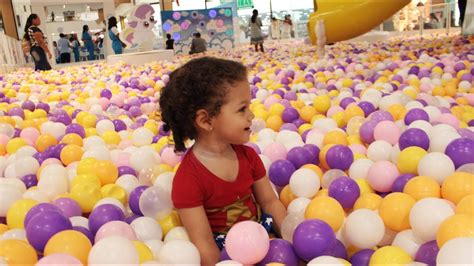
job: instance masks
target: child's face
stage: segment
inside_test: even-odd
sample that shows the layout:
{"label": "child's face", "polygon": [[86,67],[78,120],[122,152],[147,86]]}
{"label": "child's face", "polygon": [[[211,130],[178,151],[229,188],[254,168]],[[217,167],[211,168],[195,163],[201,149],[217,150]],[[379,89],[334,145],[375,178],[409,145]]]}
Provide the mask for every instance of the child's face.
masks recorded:
{"label": "child's face", "polygon": [[250,128],[254,116],[249,107],[251,99],[250,88],[247,80],[238,82],[230,88],[228,94],[226,95],[224,104],[221,108],[220,113],[212,119],[213,127],[217,136],[223,141],[232,144],[242,144],[248,142],[251,133]]}

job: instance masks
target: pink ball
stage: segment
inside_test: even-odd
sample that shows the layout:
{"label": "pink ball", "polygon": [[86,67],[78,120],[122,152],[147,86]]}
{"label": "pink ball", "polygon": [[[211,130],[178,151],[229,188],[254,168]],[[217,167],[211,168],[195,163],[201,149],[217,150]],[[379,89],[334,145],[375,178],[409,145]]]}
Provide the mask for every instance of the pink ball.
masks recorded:
{"label": "pink ball", "polygon": [[449,113],[443,113],[436,119],[436,123],[437,122],[445,124],[448,124],[452,126],[457,129],[460,127],[460,122],[457,117]]}
{"label": "pink ball", "polygon": [[178,155],[174,152],[173,148],[169,147],[165,147],[167,148],[164,148],[161,154],[161,162],[165,164],[169,165],[172,167],[176,166],[180,161],[181,161],[182,157]]}
{"label": "pink ball", "polygon": [[133,241],[137,240],[137,237],[134,230],[133,229],[130,225],[122,221],[110,221],[112,222],[108,222],[100,227],[95,236],[95,243],[96,243],[105,238],[113,236],[121,236]]}
{"label": "pink ball", "polygon": [[378,161],[373,164],[369,169],[367,179],[368,182],[373,189],[380,192],[387,192],[391,191],[391,188],[393,183],[399,175],[398,167],[392,163],[388,161]]}
{"label": "pink ball", "polygon": [[7,144],[10,139],[7,135],[3,134],[0,134],[0,144],[5,145]]}
{"label": "pink ball", "polygon": [[109,106],[110,102],[107,98],[102,97],[102,98],[99,99],[99,104],[102,108],[103,110],[107,110],[105,109]]}
{"label": "pink ball", "polygon": [[398,127],[394,122],[390,121],[382,121],[377,124],[374,130],[374,139],[377,140],[383,140],[388,142],[393,145],[397,143],[401,133],[399,128]]}
{"label": "pink ball", "polygon": [[276,161],[277,160],[281,160],[286,159],[286,156],[287,152],[286,148],[283,144],[276,142],[275,142],[266,146],[263,151],[263,155],[267,156],[272,162]]}
{"label": "pink ball", "polygon": [[118,167],[123,166],[130,166],[130,154],[126,152],[120,152],[113,160],[114,164]]}
{"label": "pink ball", "polygon": [[474,94],[470,93],[472,94],[465,94],[464,96],[468,101],[468,103],[472,106],[474,106]]}
{"label": "pink ball", "polygon": [[39,260],[35,265],[36,266],[81,266],[83,265],[81,261],[80,261],[76,258],[68,254],[62,253],[56,253],[44,257]]}
{"label": "pink ball", "polygon": [[35,142],[38,137],[39,137],[40,133],[36,128],[29,127],[22,130],[20,134],[20,137],[24,139],[28,142],[29,145],[34,145]]}
{"label": "pink ball", "polygon": [[253,221],[244,221],[236,224],[231,228],[226,238],[226,250],[228,254],[232,259],[244,264],[255,264],[262,260],[266,255],[269,249],[269,237],[267,232],[263,226]]}
{"label": "pink ball", "polygon": [[367,149],[364,145],[360,144],[353,144],[349,145],[349,147],[354,154],[356,153],[365,155],[367,151]]}
{"label": "pink ball", "polygon": [[280,100],[274,96],[269,96],[271,97],[266,98],[264,102],[264,105],[267,110],[274,104],[280,102]]}
{"label": "pink ball", "polygon": [[120,107],[122,107],[124,103],[124,99],[123,99],[120,97],[115,95],[110,99],[110,103],[111,103]]}
{"label": "pink ball", "polygon": [[335,114],[339,112],[341,112],[345,110],[341,107],[336,105],[337,106],[334,106],[330,107],[328,111],[327,112],[327,117],[330,117]]}
{"label": "pink ball", "polygon": [[433,87],[429,84],[424,83],[420,85],[420,88],[422,92],[429,92],[432,88]]}
{"label": "pink ball", "polygon": [[131,147],[133,144],[132,140],[124,139],[125,140],[121,140],[120,144],[119,142],[119,147],[120,149],[124,149],[128,147]]}

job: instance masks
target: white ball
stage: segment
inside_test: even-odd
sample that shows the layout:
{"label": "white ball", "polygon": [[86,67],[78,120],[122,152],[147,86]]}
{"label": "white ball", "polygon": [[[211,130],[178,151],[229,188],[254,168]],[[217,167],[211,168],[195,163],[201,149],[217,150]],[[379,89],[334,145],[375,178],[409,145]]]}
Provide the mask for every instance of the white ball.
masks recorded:
{"label": "white ball", "polygon": [[[182,240],[173,240],[164,244],[160,250],[158,258],[159,258],[160,263],[171,264],[184,264],[192,266],[196,265],[200,265],[200,255],[198,250],[191,242]],[[179,256],[176,255],[179,254]]]}
{"label": "white ball", "polygon": [[40,203],[48,203],[51,201],[49,197],[45,193],[38,189],[29,189],[25,193],[24,192],[22,197],[25,199],[31,199],[35,200]]}
{"label": "white ball", "polygon": [[38,189],[45,194],[51,199],[52,199],[61,194],[68,192],[69,186],[69,181],[65,175],[46,175],[42,173],[42,176],[37,185]]}
{"label": "white ball", "polygon": [[9,185],[14,187],[22,193],[24,193],[26,190],[26,186],[20,179],[16,178],[0,178],[0,187],[4,185]]}
{"label": "white ball", "polygon": [[133,145],[141,147],[142,146],[148,145],[152,143],[153,139],[153,131],[152,133],[149,129],[143,127],[136,129],[132,134],[132,141]]}
{"label": "white ball", "polygon": [[153,257],[154,259],[158,259],[159,252],[164,243],[161,240],[155,239],[152,240],[144,241],[145,245],[152,251]]}
{"label": "white ball", "polygon": [[38,162],[35,158],[28,156],[23,156],[25,157],[17,158],[17,159],[15,163],[15,169],[17,177],[21,178],[21,177],[32,174],[36,174],[36,173],[40,166]]}
{"label": "white ball", "polygon": [[6,217],[6,215],[12,204],[18,200],[22,198],[22,192],[14,186],[7,184],[0,184],[0,217]]}
{"label": "white ball", "polygon": [[83,146],[86,151],[92,148],[99,146],[104,146],[106,145],[104,140],[101,137],[97,136],[90,136],[92,137],[88,137],[83,140]]}
{"label": "white ball", "polygon": [[357,247],[362,249],[371,248],[375,246],[383,239],[385,232],[385,227],[382,218],[375,212],[371,210],[367,209],[358,209],[351,213],[346,219],[343,231],[344,237],[348,242]]}
{"label": "white ball", "polygon": [[430,135],[433,128],[433,127],[429,122],[422,120],[417,120],[413,122],[407,127],[408,129],[413,128],[417,128],[422,130],[429,135]]}
{"label": "white ball", "polygon": [[371,160],[375,162],[378,161],[383,161],[390,160],[390,157],[392,149],[392,145],[388,142],[381,140],[377,140],[370,144],[367,150],[367,157]]}
{"label": "white ball", "polygon": [[264,128],[258,132],[257,140],[259,141],[266,140],[275,140],[277,133],[273,130],[269,128]]}
{"label": "white ball", "polygon": [[21,158],[22,157],[32,157],[37,151],[34,147],[30,146],[23,146],[16,151],[15,155],[17,159]]}
{"label": "white ball", "polygon": [[443,153],[439,152],[432,152],[423,157],[420,161],[418,165],[418,173],[419,175],[432,177],[441,185],[446,178],[454,173],[455,169],[454,164],[448,156]]}
{"label": "white ball", "polygon": [[136,235],[139,240],[144,242],[150,240],[161,240],[163,235],[162,229],[159,224],[155,219],[148,217],[140,217],[136,219],[130,224],[134,230]]}
{"label": "white ball", "polygon": [[113,205],[121,209],[124,214],[125,212],[125,208],[124,206],[118,199],[110,197],[106,197],[108,198],[103,198],[96,203],[93,208],[93,209],[97,208],[97,207],[102,205],[109,204]]}
{"label": "white ball", "polygon": [[304,168],[300,168],[293,173],[290,178],[290,188],[293,194],[300,197],[312,198],[318,191],[320,187],[320,177],[313,171],[309,169]]}
{"label": "white ball", "polygon": [[436,265],[461,265],[463,266],[474,265],[474,238],[463,237],[459,237],[450,240],[443,245],[440,249],[437,255],[436,261]]}
{"label": "white ball", "polygon": [[26,232],[25,229],[11,229],[7,231],[0,235],[0,240],[4,240],[13,239],[25,241],[27,242]]}
{"label": "white ball", "polygon": [[94,158],[98,160],[111,160],[111,157],[109,149],[105,146],[96,146],[94,147],[89,149],[85,151],[81,158],[83,159],[86,158]]}
{"label": "white ball", "polygon": [[97,134],[100,135],[101,135],[105,132],[111,130],[115,130],[115,126],[114,126],[113,122],[107,119],[103,119],[105,120],[100,120],[96,125]]}
{"label": "white ball", "polygon": [[311,130],[306,137],[306,144],[313,144],[319,147],[321,147],[323,146],[324,134],[320,132]]}
{"label": "white ball", "polygon": [[447,131],[435,132],[432,131],[430,142],[430,146],[429,150],[432,152],[437,152],[444,153],[446,149],[447,146],[454,140],[460,138],[460,135],[456,132]]}
{"label": "white ball", "polygon": [[256,99],[260,100],[261,101],[265,100],[269,95],[269,92],[267,90],[261,89],[256,92]]}
{"label": "white ball", "polygon": [[158,154],[156,152],[152,152],[147,150],[136,150],[138,151],[132,153],[130,157],[130,165],[138,172],[139,172],[144,169],[149,169],[158,164],[160,159]]}
{"label": "white ball", "polygon": [[398,142],[397,144],[393,146],[390,157],[390,160],[395,164],[397,164],[400,152],[401,152],[399,147]]}
{"label": "white ball", "polygon": [[281,227],[281,232],[282,238],[290,242],[291,243],[293,243],[293,235],[296,228],[299,224],[305,220],[303,214],[291,213],[290,213],[283,219]]}
{"label": "white ball", "polygon": [[297,198],[292,201],[291,202],[288,206],[287,208],[287,212],[290,213],[302,214],[304,215],[306,209],[311,200],[307,198],[301,197],[302,198]]}
{"label": "white ball", "polygon": [[70,217],[69,219],[71,222],[73,226],[79,226],[83,227],[89,230],[88,219],[82,216],[72,216],[74,217]]}
{"label": "white ball", "polygon": [[313,123],[313,128],[317,128],[321,131],[320,132],[324,134],[334,129],[338,128],[337,122],[334,119],[330,118],[323,118],[321,119],[315,120]]}
{"label": "white ball", "polygon": [[216,264],[216,266],[219,265],[217,266],[233,265],[238,265],[242,266],[243,264],[239,262],[231,260],[226,260],[222,261]]}
{"label": "white ball", "polygon": [[117,185],[123,188],[127,193],[128,196],[135,188],[139,186],[139,182],[137,178],[136,177],[132,175],[126,174],[127,175],[120,176],[115,183]]}
{"label": "white ball", "polygon": [[190,241],[189,237],[185,228],[181,226],[177,226],[179,227],[175,227],[168,232],[165,237],[164,240],[165,243],[175,240],[181,240]]}
{"label": "white ball", "polygon": [[322,265],[329,266],[327,265],[336,266],[343,266],[344,264],[340,259],[332,256],[328,256],[324,255],[326,256],[320,256],[309,261],[307,265],[309,266]]}
{"label": "white ball", "polygon": [[122,264],[137,265],[139,264],[139,255],[134,245],[131,241],[126,238],[119,236],[111,236],[101,240],[92,247],[88,256],[88,264],[92,266],[97,266],[109,264],[112,265],[118,265]]}
{"label": "white ball", "polygon": [[441,112],[437,107],[433,106],[427,106],[422,109],[427,112],[429,116],[429,119],[431,122],[436,120],[441,114]]}
{"label": "white ball", "polygon": [[346,175],[342,170],[338,169],[330,169],[323,174],[322,181],[322,187],[325,188],[329,188],[330,184],[336,179],[339,177],[343,176],[347,176]]}
{"label": "white ball", "polygon": [[374,162],[368,159],[357,159],[351,165],[349,169],[349,177],[355,180],[358,179],[366,179],[370,168],[373,164]]}
{"label": "white ball", "polygon": [[436,239],[436,234],[438,230],[441,223],[446,219],[455,214],[454,210],[451,206],[447,201],[443,199],[433,198],[424,198],[414,204],[411,210],[410,209],[409,219],[411,227],[416,235],[421,239],[427,242]]}
{"label": "white ball", "polygon": [[166,172],[162,173],[154,180],[153,185],[159,187],[163,189],[171,194],[172,189],[172,185],[174,178],[174,173],[172,172]]}
{"label": "white ball", "polygon": [[288,130],[282,130],[284,131],[280,131],[276,136],[275,141],[280,143],[283,144],[284,144],[291,141],[300,141],[302,142],[301,136],[296,132]]}
{"label": "white ball", "polygon": [[414,235],[413,230],[408,229],[410,230],[405,230],[398,233],[395,237],[392,243],[392,246],[397,246],[401,248],[405,251],[413,258],[414,258],[419,248],[424,242],[423,240]]}

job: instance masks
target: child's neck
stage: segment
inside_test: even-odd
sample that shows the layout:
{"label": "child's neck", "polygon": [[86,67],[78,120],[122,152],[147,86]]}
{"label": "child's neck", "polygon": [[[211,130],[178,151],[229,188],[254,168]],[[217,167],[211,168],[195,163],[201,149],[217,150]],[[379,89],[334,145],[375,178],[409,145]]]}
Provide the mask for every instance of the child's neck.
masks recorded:
{"label": "child's neck", "polygon": [[226,143],[217,141],[212,141],[204,139],[200,139],[202,140],[197,140],[195,144],[193,146],[193,151],[196,152],[200,153],[201,155],[210,156],[221,156],[228,153],[232,148],[230,143]]}

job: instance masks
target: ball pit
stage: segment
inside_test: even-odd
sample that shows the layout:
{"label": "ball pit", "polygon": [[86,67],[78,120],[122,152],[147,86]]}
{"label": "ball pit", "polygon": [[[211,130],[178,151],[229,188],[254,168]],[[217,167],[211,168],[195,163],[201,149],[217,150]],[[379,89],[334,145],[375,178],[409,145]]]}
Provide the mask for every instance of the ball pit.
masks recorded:
{"label": "ball pit", "polygon": [[[224,52],[210,52],[211,55],[238,60],[249,68],[249,80],[253,98],[250,108],[255,115],[250,144],[262,158],[270,180],[288,212],[281,227],[282,239],[269,239],[257,224],[235,225],[229,240],[229,251],[221,260],[262,265],[295,265],[299,259],[313,265],[328,263],[336,265],[399,264],[417,262],[433,265],[437,263],[473,264],[471,247],[474,237],[474,166],[474,39],[455,36],[425,36],[420,38],[393,39],[384,43],[340,43],[327,48],[326,57],[318,58],[315,48],[298,43],[285,46],[269,43],[266,54],[256,55],[246,47]],[[39,73],[24,69],[0,77],[0,262],[36,265],[126,263],[132,265],[154,263],[199,265],[199,253],[189,239],[172,207],[170,196],[173,177],[181,158],[173,152],[172,142],[156,112],[160,89],[168,82],[170,72],[188,60],[190,56],[182,56],[171,62],[157,62],[143,66],[92,64]]]}

